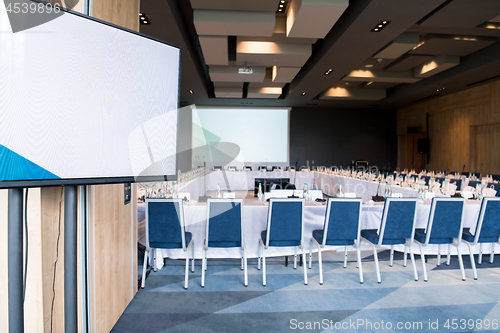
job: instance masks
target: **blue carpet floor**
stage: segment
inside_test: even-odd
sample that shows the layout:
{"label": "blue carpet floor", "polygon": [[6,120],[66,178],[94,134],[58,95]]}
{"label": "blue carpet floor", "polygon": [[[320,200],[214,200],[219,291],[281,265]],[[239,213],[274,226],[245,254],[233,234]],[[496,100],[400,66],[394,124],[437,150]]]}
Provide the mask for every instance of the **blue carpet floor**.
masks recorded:
{"label": "blue carpet floor", "polygon": [[403,267],[402,254],[396,254],[393,267],[389,267],[388,251],[379,253],[382,284],[377,283],[373,258],[369,252],[363,253],[364,284],[360,284],[355,259],[355,252],[349,253],[348,268],[343,268],[343,253],[327,252],[324,256],[324,284],[320,286],[317,258],[313,255],[313,268],[308,270],[309,284],[304,286],[302,266],[293,270],[293,262],[286,268],[282,257],[268,260],[267,271],[267,287],[262,286],[262,271],[257,270],[256,259],[248,261],[249,287],[243,286],[243,273],[239,267],[239,260],[225,260],[209,259],[205,288],[201,288],[201,260],[196,261],[195,273],[189,273],[189,290],[184,290],[184,260],[166,260],[164,268],[150,274],[146,281],[146,289],[140,289],[111,332],[149,332],[153,333],[186,332],[324,332],[500,332],[500,256],[496,256],[494,264],[489,264],[489,256],[484,256],[482,265],[477,265],[479,279],[474,281],[468,257],[464,256],[467,281],[462,281],[456,256],[452,257],[450,267],[443,264],[436,268],[436,258],[429,255],[427,263],[428,282],[423,281],[420,257],[416,261],[420,281],[414,281],[410,259],[407,267]]}

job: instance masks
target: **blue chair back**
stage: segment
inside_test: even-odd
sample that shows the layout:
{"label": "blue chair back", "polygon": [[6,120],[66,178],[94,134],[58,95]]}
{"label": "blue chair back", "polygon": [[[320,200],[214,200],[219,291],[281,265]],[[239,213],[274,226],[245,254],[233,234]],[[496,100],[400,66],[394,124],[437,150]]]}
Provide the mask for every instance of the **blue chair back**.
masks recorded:
{"label": "blue chair back", "polygon": [[481,184],[481,181],[469,181],[468,184],[468,186],[474,187],[475,188],[477,184]]}
{"label": "blue chair back", "polygon": [[384,207],[379,234],[379,245],[388,245],[405,244],[407,238],[413,241],[416,216],[417,199],[413,198],[387,198],[385,202]]}
{"label": "blue chair back", "polygon": [[457,187],[457,189],[455,190],[459,191],[461,190],[462,182],[462,180],[460,179],[451,179],[450,182],[450,184],[455,184]]}
{"label": "blue chair back", "polygon": [[359,241],[359,228],[362,199],[332,198],[328,198],[324,227],[325,232],[323,238],[322,245],[341,246],[353,245],[355,240]]}
{"label": "blue chair back", "polygon": [[500,198],[483,198],[480,211],[479,217],[476,226],[475,239],[474,243],[495,243],[499,241],[500,233]]}
{"label": "blue chair back", "polygon": [[304,208],[304,199],[272,199],[271,197],[269,204],[267,229],[266,246],[297,246],[301,245],[302,241],[303,216]]}
{"label": "blue chair back", "polygon": [[500,175],[494,174],[491,175],[491,176],[493,180],[500,181]]}
{"label": "blue chair back", "polygon": [[498,197],[500,197],[500,183],[488,183],[487,187],[489,187],[493,186],[494,188],[497,192],[495,196]]}
{"label": "blue chair back", "polygon": [[453,242],[453,238],[457,238],[459,243],[462,237],[463,213],[465,202],[465,198],[433,198],[427,229],[426,244],[449,244]]}
{"label": "blue chair back", "polygon": [[163,248],[167,249],[178,248],[185,248],[186,246],[184,236],[184,227],[183,204],[182,199],[147,199],[146,204],[146,245],[152,248]]}
{"label": "blue chair back", "polygon": [[207,199],[207,224],[206,237],[209,247],[242,247],[243,232],[242,225],[243,217],[243,199]]}

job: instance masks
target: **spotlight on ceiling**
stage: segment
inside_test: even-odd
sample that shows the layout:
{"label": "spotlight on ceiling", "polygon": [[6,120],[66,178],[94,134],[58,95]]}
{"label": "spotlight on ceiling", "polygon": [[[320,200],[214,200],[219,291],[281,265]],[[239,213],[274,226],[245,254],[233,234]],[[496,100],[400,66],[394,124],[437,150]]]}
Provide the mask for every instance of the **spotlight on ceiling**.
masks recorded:
{"label": "spotlight on ceiling", "polygon": [[140,20],[140,24],[145,25],[150,25],[151,23],[149,19],[147,18],[146,14],[145,14],[141,12],[142,13],[139,13]]}
{"label": "spotlight on ceiling", "polygon": [[371,31],[374,32],[379,32],[385,28],[390,22],[391,21],[384,20],[382,21],[374,27]]}
{"label": "spotlight on ceiling", "polygon": [[301,96],[305,96],[307,93],[306,92],[302,92],[301,95]]}
{"label": "spotlight on ceiling", "polygon": [[324,75],[328,75],[332,73],[331,72],[334,70],[330,68],[324,73]]}

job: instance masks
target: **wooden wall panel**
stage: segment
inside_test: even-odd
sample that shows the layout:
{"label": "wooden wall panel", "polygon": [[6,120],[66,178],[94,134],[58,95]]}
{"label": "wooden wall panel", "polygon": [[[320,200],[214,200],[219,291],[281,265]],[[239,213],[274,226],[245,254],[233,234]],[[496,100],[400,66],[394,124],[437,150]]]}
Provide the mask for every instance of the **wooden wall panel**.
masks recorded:
{"label": "wooden wall panel", "polygon": [[490,170],[486,173],[500,174],[500,123],[496,124],[479,126],[475,126],[474,133],[475,131],[475,140],[473,140],[475,144],[472,149],[471,154],[474,154],[475,170],[480,170],[483,163],[484,163],[482,171]]}
{"label": "wooden wall panel", "polygon": [[8,190],[0,190],[0,267],[3,267],[0,270],[0,285],[3,286],[0,290],[0,332],[8,332],[8,287],[7,289],[8,281],[8,252],[7,254],[8,248]]}
{"label": "wooden wall panel", "polygon": [[[430,142],[430,163],[424,167],[431,169],[460,172],[465,164],[465,171],[475,171],[476,163],[471,166],[471,126],[476,126],[500,123],[500,80],[460,92],[448,95],[402,108],[397,111],[397,135],[404,135],[408,126],[417,126],[421,132],[426,130],[426,113],[430,114],[429,136]],[[489,169],[483,168],[483,173],[494,173],[499,167],[493,162]],[[408,148],[399,147],[398,154],[408,154],[404,150]],[[410,167],[406,165],[397,165],[401,168]],[[488,148],[484,147],[478,147],[479,151]],[[403,161],[398,156],[398,162]]]}
{"label": "wooden wall panel", "polygon": [[[64,193],[62,198],[61,209],[59,211],[59,204],[61,200],[61,187],[49,187],[41,189],[41,209],[42,215],[41,219],[42,223],[41,238],[43,242],[42,253],[43,269],[42,267],[43,281],[44,324],[44,332],[51,332],[51,312],[53,293],[54,270],[56,255],[58,258],[55,276],[55,292],[54,305],[52,317],[52,332],[64,332]],[[59,228],[59,216],[61,216],[60,223],[60,230],[59,245],[57,250]]]}
{"label": "wooden wall panel", "polygon": [[137,228],[136,217],[137,204],[134,199],[128,206],[123,204],[123,184],[112,185],[93,186],[90,196],[91,209],[90,213],[91,223],[90,237],[91,261],[95,260],[94,265],[91,269],[91,288],[93,295],[92,305],[93,323],[93,332],[109,332],[130,302],[137,291],[137,235],[135,229]]}
{"label": "wooden wall panel", "polygon": [[139,0],[129,0],[125,1],[115,0],[93,0],[92,9],[92,16],[99,19],[136,31],[139,31]]}

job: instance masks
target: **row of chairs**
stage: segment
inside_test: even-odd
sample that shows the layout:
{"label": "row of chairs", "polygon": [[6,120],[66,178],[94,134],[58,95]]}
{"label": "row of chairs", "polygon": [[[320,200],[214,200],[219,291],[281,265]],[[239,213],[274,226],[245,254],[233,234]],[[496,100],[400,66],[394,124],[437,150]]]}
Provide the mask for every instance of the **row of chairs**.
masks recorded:
{"label": "row of chairs", "polygon": [[[451,246],[456,247],[463,281],[466,279],[460,248],[462,242],[467,243],[474,279],[478,278],[471,246],[478,244],[499,242],[500,232],[500,198],[483,198],[474,232],[463,226],[465,198],[434,198],[431,205],[429,218],[426,229],[416,228],[417,206],[417,198],[387,198],[384,207],[380,227],[376,229],[361,230],[361,221],[362,199],[328,198],[323,228],[313,231],[310,239],[308,268],[312,268],[312,249],[315,244],[318,251],[319,283],[323,284],[322,252],[328,247],[344,246],[344,269],[347,265],[347,247],[352,246],[356,249],[360,283],[363,283],[363,276],[360,249],[361,241],[372,245],[378,284],[381,280],[377,250],[383,246],[390,246],[390,267],[393,263],[395,245],[404,245],[404,256],[403,267],[407,265],[407,253],[409,249],[415,281],[419,280],[412,248],[414,242],[420,247],[424,281],[428,281],[424,251],[427,245],[438,245],[437,266],[441,265],[441,245],[447,245],[447,265],[450,265]],[[180,248],[186,253],[185,282],[184,288],[188,288],[189,259],[192,259],[192,272],[194,272],[194,247],[191,233],[185,231],[183,204],[182,199],[154,199],[146,202],[146,251],[143,268],[142,288],[145,284],[145,276],[148,257],[154,247],[167,249]],[[304,283],[308,284],[304,243],[304,199],[270,199],[268,212],[266,229],[261,232],[259,243],[258,269],[260,270],[262,261],[263,285],[266,286],[266,251],[271,247],[294,247],[294,268],[297,268],[297,250],[301,248],[304,261]],[[203,246],[201,287],[205,286],[205,276],[209,248],[241,248],[241,268],[244,272],[244,285],[248,286],[247,261],[243,222],[243,199],[208,199],[205,240]],[[481,263],[482,247],[479,262]],[[492,247],[492,261],[494,251]]]}

